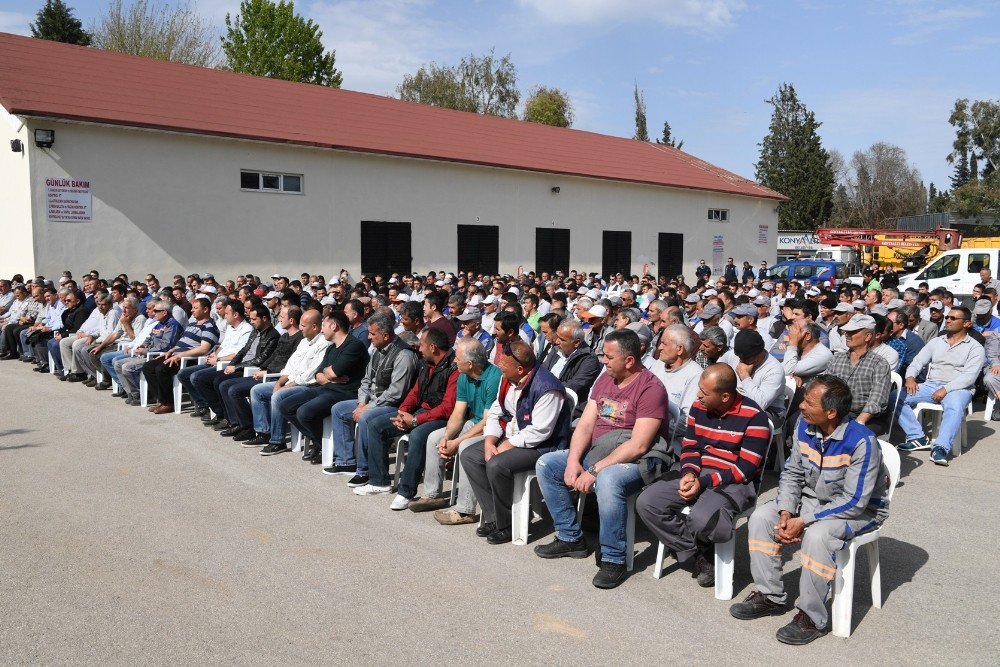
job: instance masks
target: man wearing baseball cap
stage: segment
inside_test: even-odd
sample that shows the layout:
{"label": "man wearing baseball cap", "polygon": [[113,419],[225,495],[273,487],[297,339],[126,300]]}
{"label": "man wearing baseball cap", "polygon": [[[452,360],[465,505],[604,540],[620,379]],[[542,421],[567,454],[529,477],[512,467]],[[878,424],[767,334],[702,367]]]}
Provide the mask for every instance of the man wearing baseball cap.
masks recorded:
{"label": "man wearing baseball cap", "polygon": [[755,329],[739,331],[734,338],[733,351],[738,361],[734,363],[730,362],[737,375],[739,392],[751,399],[759,406],[766,411],[779,423],[784,419],[787,406],[784,400],[785,374],[781,363],[767,352],[763,339]]}
{"label": "man wearing baseball cap", "polygon": [[848,346],[840,327],[850,321],[855,314],[855,310],[852,304],[847,302],[839,302],[833,309],[833,322],[828,331],[830,349],[834,354],[848,350]]}
{"label": "man wearing baseball cap", "polygon": [[889,408],[891,392],[891,370],[885,358],[871,350],[878,344],[875,338],[876,319],[869,315],[857,314],[838,327],[848,349],[836,353],[829,365],[829,373],[842,379],[851,391],[852,399],[850,416],[879,434],[887,433],[892,412]]}

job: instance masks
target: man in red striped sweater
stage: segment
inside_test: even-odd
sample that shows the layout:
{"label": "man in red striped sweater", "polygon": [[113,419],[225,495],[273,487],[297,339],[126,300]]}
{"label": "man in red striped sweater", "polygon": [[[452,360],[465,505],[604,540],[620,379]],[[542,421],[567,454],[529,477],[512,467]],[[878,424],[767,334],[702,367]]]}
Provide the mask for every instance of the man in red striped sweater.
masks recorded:
{"label": "man in red striped sweater", "polygon": [[[699,381],[698,399],[691,406],[681,452],[679,476],[654,482],[642,492],[636,502],[637,513],[655,536],[684,564],[693,560],[699,585],[709,587],[714,586],[714,543],[728,541],[732,537],[735,517],[756,503],[756,489],[772,433],[766,414],[755,402],[737,392],[737,376],[729,365],[720,363],[707,367]],[[688,515],[681,514],[686,507],[691,507]]]}

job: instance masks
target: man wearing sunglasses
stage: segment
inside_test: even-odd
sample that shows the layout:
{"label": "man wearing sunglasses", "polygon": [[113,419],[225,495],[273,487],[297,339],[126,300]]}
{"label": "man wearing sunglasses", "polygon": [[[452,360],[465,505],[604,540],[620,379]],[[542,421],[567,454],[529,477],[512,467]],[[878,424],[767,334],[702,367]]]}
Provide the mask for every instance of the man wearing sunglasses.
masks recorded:
{"label": "man wearing sunglasses", "polygon": [[[976,381],[985,363],[985,352],[983,346],[968,334],[972,324],[972,314],[966,307],[953,308],[945,318],[944,335],[936,338],[923,347],[906,369],[905,385],[906,393],[899,417],[899,425],[906,435],[906,442],[898,448],[904,452],[931,449],[930,460],[935,464],[947,466],[953,442],[959,431],[967,407],[972,399]],[[943,413],[936,437],[932,444],[914,414],[912,407],[922,402],[934,402],[942,405]],[[915,378],[927,367],[927,380],[919,385]]]}

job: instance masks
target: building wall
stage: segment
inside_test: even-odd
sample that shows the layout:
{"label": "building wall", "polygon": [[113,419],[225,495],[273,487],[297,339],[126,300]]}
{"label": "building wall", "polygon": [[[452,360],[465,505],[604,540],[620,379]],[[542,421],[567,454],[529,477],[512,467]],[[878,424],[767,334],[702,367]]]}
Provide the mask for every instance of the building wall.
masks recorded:
{"label": "building wall", "polygon": [[[104,273],[153,271],[161,276],[207,270],[225,277],[250,271],[263,276],[277,271],[296,275],[303,270],[333,275],[345,267],[356,277],[360,271],[360,220],[412,222],[414,271],[457,268],[457,224],[479,224],[500,226],[500,272],[534,269],[536,226],[571,228],[571,266],[580,270],[601,271],[601,230],[632,230],[633,273],[640,271],[643,261],[657,261],[657,232],[683,232],[685,270],[690,276],[699,257],[711,262],[713,234],[723,234],[726,256],[774,262],[777,221],[774,201],[703,192],[374,155],[70,123],[31,121],[28,126],[56,128],[56,145],[49,151],[39,151],[32,169],[35,238],[39,269],[50,273],[68,267],[75,272],[95,268]],[[93,223],[47,223],[44,215],[45,179],[54,176],[90,180],[93,194]],[[303,174],[302,195],[240,191],[240,169]],[[707,208],[728,208],[729,223],[708,223]],[[768,244],[758,244],[758,225],[769,225]]]}
{"label": "building wall", "polygon": [[[0,277],[8,278],[16,273],[21,273],[27,277],[36,275],[35,256],[32,229],[30,162],[36,149],[30,140],[28,127],[23,127],[18,131],[21,121],[0,107],[0,240]],[[10,149],[10,140],[20,139],[24,145],[24,152],[16,153]]]}

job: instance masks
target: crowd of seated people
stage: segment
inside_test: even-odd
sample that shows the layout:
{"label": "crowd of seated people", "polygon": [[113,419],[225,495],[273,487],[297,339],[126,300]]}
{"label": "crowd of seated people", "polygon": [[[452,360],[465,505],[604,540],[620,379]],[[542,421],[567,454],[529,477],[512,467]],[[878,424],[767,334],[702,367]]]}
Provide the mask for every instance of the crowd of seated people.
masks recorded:
{"label": "crowd of seated people", "polygon": [[[181,412],[176,396],[187,396],[192,419],[264,457],[290,452],[292,435],[301,440],[302,459],[364,497],[390,493],[392,511],[431,512],[441,526],[476,524],[475,533],[491,546],[511,543],[516,476],[535,472],[555,529],[553,540],[534,549],[541,559],[589,556],[576,506],[577,496],[595,495],[599,523],[597,588],[614,588],[628,578],[626,524],[631,500],[640,519],[702,586],[714,585],[713,546],[732,538],[736,516],[756,506],[749,528],[754,591],[730,611],[739,619],[784,613],[780,549],[799,544],[803,566],[797,615],[777,636],[786,643],[806,643],[826,632],[836,537],[882,525],[888,510],[878,442],[897,423],[900,451],[929,450],[930,462],[946,467],[976,390],[1000,399],[1000,321],[997,285],[987,274],[966,306],[947,290],[898,290],[871,277],[865,285],[757,280],[750,269],[739,282],[732,270],[715,280],[702,261],[694,285],[677,278],[556,271],[503,276],[440,272],[327,278],[309,272],[292,279],[275,272],[267,281],[249,273],[224,282],[205,274],[104,278],[96,271],[73,277],[0,280],[0,360],[22,361],[60,381],[110,393],[129,408],[144,407],[155,416]],[[781,434],[787,438],[777,500],[757,506],[757,484]],[[942,412],[938,427],[929,434],[913,410],[921,403],[938,403]],[[391,450],[405,435],[407,455],[397,485],[390,470]],[[459,481],[454,497],[445,490],[448,475]],[[989,418],[1000,420],[999,399]]]}

